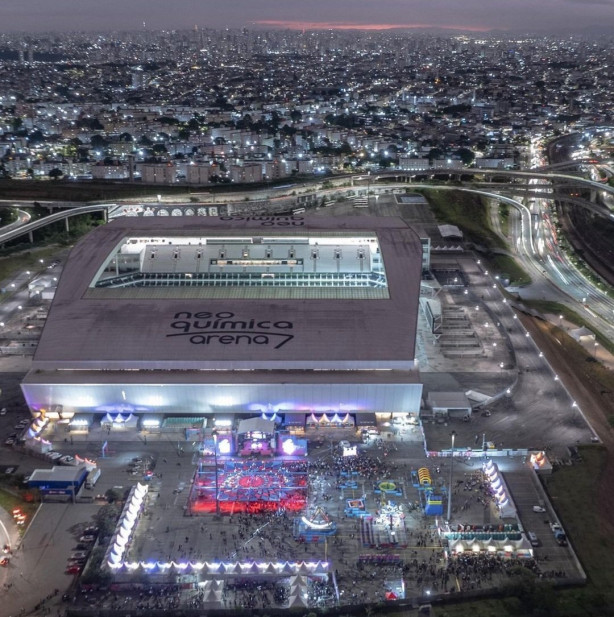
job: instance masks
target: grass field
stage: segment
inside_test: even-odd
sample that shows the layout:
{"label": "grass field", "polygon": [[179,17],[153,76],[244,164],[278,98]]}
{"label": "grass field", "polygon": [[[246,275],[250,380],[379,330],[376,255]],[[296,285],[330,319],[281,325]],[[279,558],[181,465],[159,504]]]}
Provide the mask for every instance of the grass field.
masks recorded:
{"label": "grass field", "polygon": [[523,304],[544,314],[562,315],[566,320],[571,322],[579,327],[584,326],[594,332],[600,345],[612,353],[614,353],[614,342],[603,336],[600,332],[594,331],[594,329],[580,314],[564,305],[555,302],[542,300],[528,300],[522,299]]}
{"label": "grass field", "polygon": [[423,193],[427,199],[437,220],[443,223],[448,223],[456,225],[461,228],[467,240],[477,245],[482,245],[490,249],[506,249],[506,243],[490,228],[489,221],[488,204],[478,196],[460,191],[442,191],[423,189]]}
{"label": "grass field", "polygon": [[11,276],[16,272],[30,269],[33,272],[38,272],[44,268],[44,264],[40,264],[40,258],[48,262],[58,253],[59,247],[56,245],[30,249],[8,256],[0,257],[0,280],[3,280]]}
{"label": "grass field", "polygon": [[0,488],[0,508],[4,509],[10,516],[14,508],[19,508],[27,517],[27,521],[26,525],[19,528],[22,534],[27,529],[27,525],[31,522],[38,507],[38,504],[25,501],[11,492],[4,489]]}
{"label": "grass field", "polygon": [[529,275],[509,256],[496,251],[506,251],[508,247],[503,239],[493,231],[490,225],[489,209],[486,201],[477,195],[460,191],[440,191],[426,189],[422,191],[429,202],[437,220],[442,223],[454,224],[462,230],[466,239],[482,249],[485,260],[493,271],[508,277],[513,285],[523,286],[531,282]]}
{"label": "grass field", "polygon": [[487,259],[489,266],[493,271],[509,278],[511,284],[515,286],[523,286],[531,283],[531,278],[517,263],[512,257],[500,254],[491,254]]}

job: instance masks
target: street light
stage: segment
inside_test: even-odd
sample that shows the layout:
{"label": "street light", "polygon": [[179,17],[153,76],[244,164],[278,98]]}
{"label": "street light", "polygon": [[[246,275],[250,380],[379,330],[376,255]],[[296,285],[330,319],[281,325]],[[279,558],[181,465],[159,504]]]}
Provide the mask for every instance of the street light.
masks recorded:
{"label": "street light", "polygon": [[454,457],[454,447],[456,432],[452,430],[451,435],[451,454],[450,473],[450,477],[448,491],[448,508],[447,515],[448,525],[450,524],[451,514],[452,492],[453,467]]}
{"label": "street light", "polygon": [[215,476],[215,495],[216,511],[216,515],[220,515],[219,502],[219,484],[218,465],[218,461],[217,456],[218,446],[217,433],[213,431],[214,449],[214,454]]}

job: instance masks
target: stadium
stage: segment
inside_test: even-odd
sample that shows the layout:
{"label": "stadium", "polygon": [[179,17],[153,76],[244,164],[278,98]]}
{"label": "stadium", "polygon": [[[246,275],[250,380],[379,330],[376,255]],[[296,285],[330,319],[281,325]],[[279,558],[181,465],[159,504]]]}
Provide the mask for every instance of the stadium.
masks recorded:
{"label": "stadium", "polygon": [[84,237],[72,251],[63,272],[29,373],[21,385],[31,411],[76,427],[106,422],[110,430],[128,425],[156,428],[179,418],[196,427],[260,416],[297,426],[314,419],[359,426],[373,424],[379,415],[418,414],[422,392],[415,357],[422,251],[419,236],[399,218],[338,217],[307,217],[285,216],[198,218],[119,218]]}

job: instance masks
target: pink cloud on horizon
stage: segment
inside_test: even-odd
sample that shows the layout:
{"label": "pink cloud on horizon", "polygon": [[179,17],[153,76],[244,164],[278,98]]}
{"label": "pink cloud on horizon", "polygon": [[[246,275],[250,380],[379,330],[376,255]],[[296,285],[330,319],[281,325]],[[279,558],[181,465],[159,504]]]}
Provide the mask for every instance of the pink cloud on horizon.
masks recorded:
{"label": "pink cloud on horizon", "polygon": [[461,30],[477,32],[487,32],[492,28],[479,26],[453,25],[415,24],[388,23],[374,24],[347,23],[335,22],[314,22],[290,20],[256,20],[254,24],[273,27],[285,28],[295,30],[379,30],[402,29],[412,29],[431,28],[455,30]]}

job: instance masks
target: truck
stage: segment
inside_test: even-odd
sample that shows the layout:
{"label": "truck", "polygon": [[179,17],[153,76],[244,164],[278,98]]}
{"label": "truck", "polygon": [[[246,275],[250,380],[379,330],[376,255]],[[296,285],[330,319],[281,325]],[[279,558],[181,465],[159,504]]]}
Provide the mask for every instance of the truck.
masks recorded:
{"label": "truck", "polygon": [[100,468],[93,468],[88,474],[86,478],[85,485],[86,489],[92,489],[95,485],[97,481],[101,474]]}

